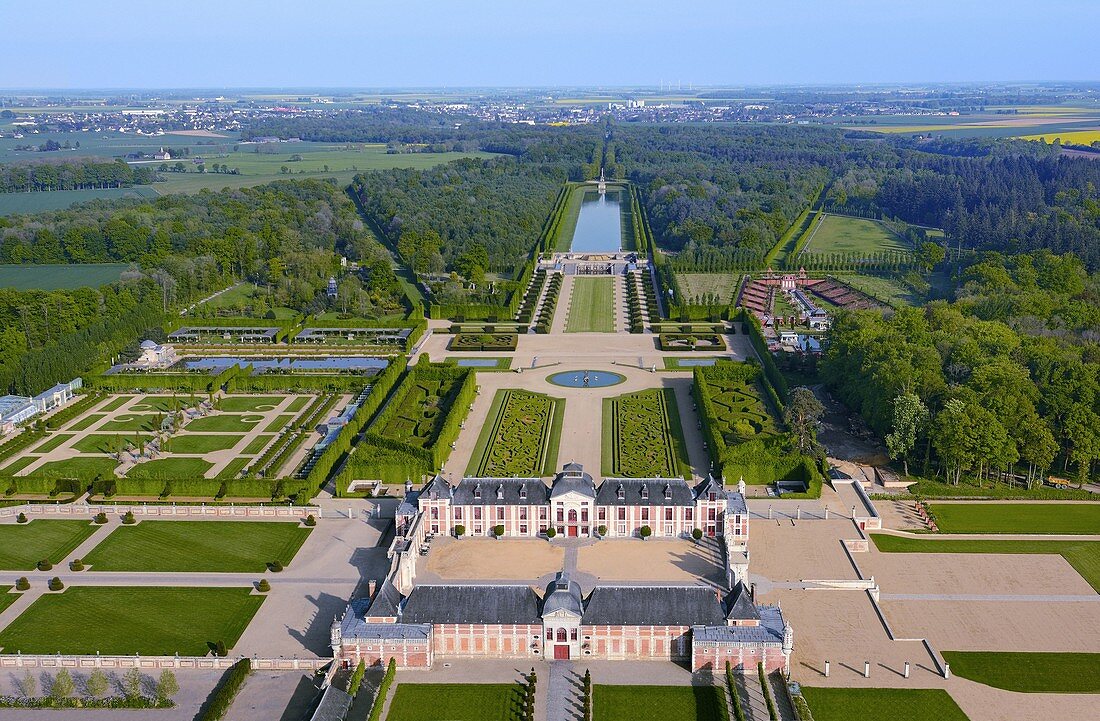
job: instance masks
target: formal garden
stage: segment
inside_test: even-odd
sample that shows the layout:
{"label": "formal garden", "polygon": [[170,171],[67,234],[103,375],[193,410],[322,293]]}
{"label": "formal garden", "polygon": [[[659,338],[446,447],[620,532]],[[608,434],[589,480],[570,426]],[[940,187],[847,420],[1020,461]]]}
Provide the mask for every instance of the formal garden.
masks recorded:
{"label": "formal garden", "polygon": [[514,351],[518,343],[518,335],[514,333],[496,333],[492,332],[476,333],[469,333],[463,332],[453,336],[449,344],[449,349],[456,352],[473,351]]}
{"label": "formal garden", "polygon": [[46,519],[33,519],[26,523],[0,524],[0,570],[16,571],[33,569],[42,561],[47,561],[51,564],[59,563],[95,532],[96,526],[87,520],[67,519],[62,520]]}
{"label": "formal garden", "polygon": [[660,350],[670,352],[701,351],[708,351],[713,352],[726,350],[726,345],[721,335],[711,332],[700,332],[696,333],[661,333],[658,338]]}
{"label": "formal garden", "polygon": [[528,477],[552,475],[556,469],[562,419],[565,407],[565,400],[523,390],[503,389],[497,392],[466,472],[466,476],[491,477]]}
{"label": "formal garden", "polygon": [[421,684],[404,683],[398,685],[392,699],[386,721],[521,721],[524,693],[522,684]]}
{"label": "formal garden", "polygon": [[597,685],[592,686],[592,721],[726,721],[730,718],[724,688],[709,685],[675,686]]}
{"label": "formal garden", "polygon": [[602,473],[608,477],[631,477],[640,478],[689,476],[691,471],[674,392],[670,389],[650,389],[603,400]]}

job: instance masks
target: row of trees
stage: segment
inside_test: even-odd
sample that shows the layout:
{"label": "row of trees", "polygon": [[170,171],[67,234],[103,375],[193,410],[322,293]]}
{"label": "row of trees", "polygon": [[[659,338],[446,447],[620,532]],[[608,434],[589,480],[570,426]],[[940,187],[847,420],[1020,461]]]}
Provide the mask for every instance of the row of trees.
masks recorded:
{"label": "row of trees", "polygon": [[19,192],[38,192],[103,188],[116,188],[150,183],[156,180],[156,172],[149,166],[132,166],[120,159],[112,162],[85,160],[74,162],[0,165],[0,192],[10,193]]}

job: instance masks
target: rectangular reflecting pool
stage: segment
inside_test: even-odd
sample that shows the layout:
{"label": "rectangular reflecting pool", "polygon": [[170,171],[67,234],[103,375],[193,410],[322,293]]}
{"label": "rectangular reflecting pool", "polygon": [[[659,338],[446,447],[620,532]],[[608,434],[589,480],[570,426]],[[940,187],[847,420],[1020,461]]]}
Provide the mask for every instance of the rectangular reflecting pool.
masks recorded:
{"label": "rectangular reflecting pool", "polygon": [[610,253],[618,252],[621,247],[622,222],[620,206],[621,194],[619,190],[609,189],[602,195],[593,190],[585,190],[569,252]]}

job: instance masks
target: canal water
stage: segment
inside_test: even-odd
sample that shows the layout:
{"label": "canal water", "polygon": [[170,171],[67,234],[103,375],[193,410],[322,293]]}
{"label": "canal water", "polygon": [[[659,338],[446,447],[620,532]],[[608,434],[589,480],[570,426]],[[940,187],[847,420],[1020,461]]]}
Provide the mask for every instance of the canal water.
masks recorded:
{"label": "canal water", "polygon": [[601,195],[595,191],[585,191],[569,251],[577,253],[614,253],[619,251],[621,246],[621,228],[620,191],[608,189],[605,194]]}

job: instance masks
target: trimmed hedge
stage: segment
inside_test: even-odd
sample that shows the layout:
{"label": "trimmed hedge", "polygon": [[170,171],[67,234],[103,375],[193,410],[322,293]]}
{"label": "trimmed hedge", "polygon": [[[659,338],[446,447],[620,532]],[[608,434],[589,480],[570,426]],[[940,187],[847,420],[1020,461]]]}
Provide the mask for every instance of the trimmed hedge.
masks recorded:
{"label": "trimmed hedge", "polygon": [[486,333],[482,334],[460,333],[453,336],[449,344],[449,349],[455,351],[514,351],[518,343],[518,335],[514,333]]}
{"label": "trimmed hedge", "polygon": [[755,315],[741,308],[739,320],[742,324],[742,330],[749,335],[750,340],[760,359],[765,375],[777,393],[781,409],[789,394],[789,388],[785,378],[776,365],[763,337],[761,326]]}
{"label": "trimmed hedge", "polygon": [[227,714],[232,704],[251,672],[251,663],[249,659],[245,658],[237,662],[225,673],[218,686],[198,714],[195,721],[219,721]]}

